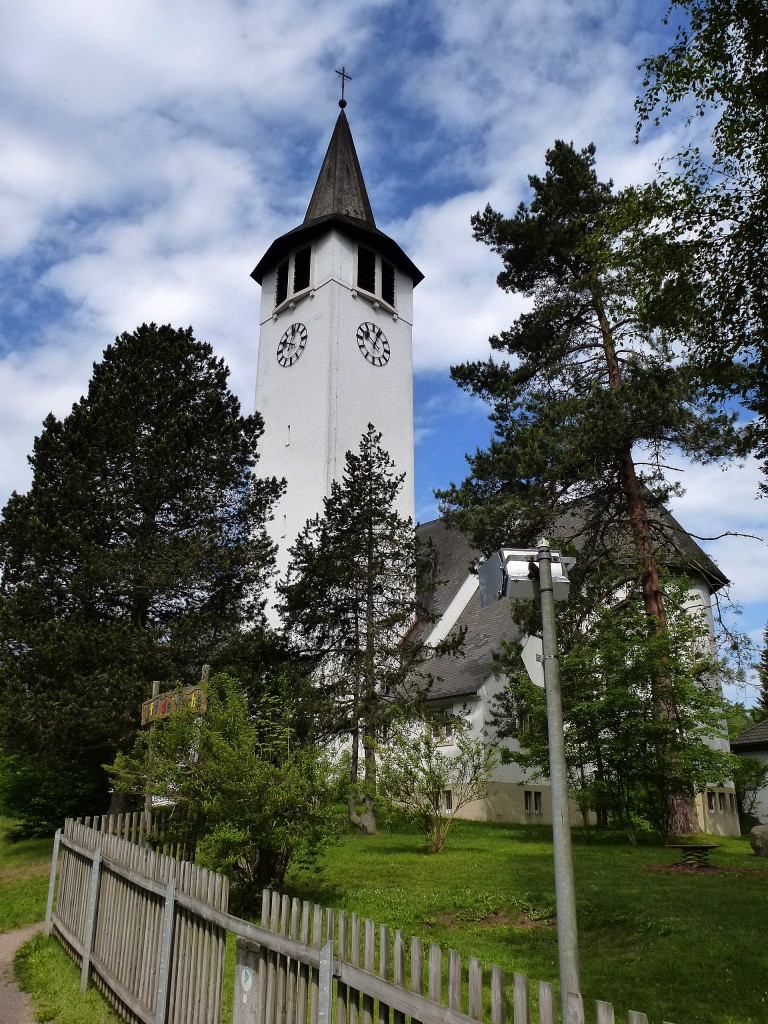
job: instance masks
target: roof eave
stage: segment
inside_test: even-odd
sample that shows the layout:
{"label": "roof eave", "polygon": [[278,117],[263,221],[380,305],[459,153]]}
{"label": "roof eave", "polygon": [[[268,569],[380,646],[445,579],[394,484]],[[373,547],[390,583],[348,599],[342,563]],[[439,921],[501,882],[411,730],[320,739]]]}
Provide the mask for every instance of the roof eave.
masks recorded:
{"label": "roof eave", "polygon": [[334,229],[347,236],[367,244],[379,250],[400,270],[412,279],[414,286],[418,285],[424,276],[396,242],[381,231],[355,219],[337,214],[332,214],[298,226],[275,240],[259,261],[250,276],[260,284],[265,274],[298,246]]}

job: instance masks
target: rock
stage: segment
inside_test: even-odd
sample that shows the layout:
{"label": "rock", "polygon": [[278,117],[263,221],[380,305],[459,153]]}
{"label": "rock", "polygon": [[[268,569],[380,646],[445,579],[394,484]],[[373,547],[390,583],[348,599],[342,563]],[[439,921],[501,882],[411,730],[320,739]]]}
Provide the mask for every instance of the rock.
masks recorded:
{"label": "rock", "polygon": [[768,857],[768,825],[759,825],[752,828],[750,834],[750,844],[757,855],[763,857]]}

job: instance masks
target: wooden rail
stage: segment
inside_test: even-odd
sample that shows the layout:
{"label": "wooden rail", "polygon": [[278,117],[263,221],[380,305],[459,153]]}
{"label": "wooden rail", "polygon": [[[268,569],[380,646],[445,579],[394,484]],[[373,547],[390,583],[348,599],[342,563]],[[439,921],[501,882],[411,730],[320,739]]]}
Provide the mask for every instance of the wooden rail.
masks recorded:
{"label": "wooden rail", "polygon": [[[83,989],[91,977],[129,1024],[220,1024],[225,937],[228,931],[237,937],[233,1024],[500,1024],[558,1024],[557,1003],[552,985],[539,982],[534,1014],[528,977],[515,972],[509,987],[499,966],[486,971],[475,957],[463,964],[459,954],[360,918],[265,890],[259,926],[227,913],[227,879],[70,820],[55,841],[46,921],[81,965]],[[569,992],[566,1024],[587,1024],[581,995]],[[616,1024],[611,1003],[596,1001],[594,1024]],[[649,1024],[645,1014],[629,1010],[628,1024]],[[57,905],[53,910],[53,891],[60,849],[61,859]]]}

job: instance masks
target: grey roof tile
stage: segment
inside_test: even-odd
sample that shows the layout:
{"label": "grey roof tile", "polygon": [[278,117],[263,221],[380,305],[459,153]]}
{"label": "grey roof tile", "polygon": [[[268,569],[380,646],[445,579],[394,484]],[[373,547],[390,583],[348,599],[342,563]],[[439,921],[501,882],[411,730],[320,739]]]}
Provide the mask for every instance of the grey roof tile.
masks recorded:
{"label": "grey roof tile", "polygon": [[[495,669],[494,655],[500,653],[502,641],[517,642],[523,638],[523,632],[511,618],[510,601],[499,601],[484,609],[480,607],[479,591],[474,594],[457,621],[454,630],[466,626],[465,657],[441,657],[433,662],[432,669],[439,678],[430,690],[430,698],[437,700],[475,694]],[[464,534],[448,527],[442,518],[417,526],[417,532],[422,543],[432,545],[439,585],[427,604],[428,610],[438,618],[443,615],[481,555]],[[666,509],[654,510],[666,551],[665,560],[670,564],[704,577],[714,592],[729,581],[715,564]],[[579,536],[581,521],[577,515],[570,513],[559,520],[553,533],[564,538],[572,537],[578,550],[583,542]],[[765,726],[765,739],[768,743],[768,721],[759,725]],[[609,544],[610,538],[606,535],[601,542]]]}
{"label": "grey roof tile", "polygon": [[768,718],[747,728],[730,744],[731,750],[737,753],[746,752],[750,750],[768,749]]}
{"label": "grey roof tile", "polygon": [[[522,638],[521,631],[511,618],[509,601],[500,601],[485,609],[480,607],[480,596],[477,590],[458,619],[454,631],[466,626],[465,657],[444,657],[436,659],[429,668],[439,677],[430,690],[430,699],[438,700],[475,694],[494,671],[494,655],[500,652],[503,641],[515,642]],[[441,519],[418,526],[417,531],[422,543],[431,543],[435,554],[437,579],[445,582],[437,587],[427,607],[434,615],[442,616],[469,574],[478,554],[464,535],[448,528]]]}

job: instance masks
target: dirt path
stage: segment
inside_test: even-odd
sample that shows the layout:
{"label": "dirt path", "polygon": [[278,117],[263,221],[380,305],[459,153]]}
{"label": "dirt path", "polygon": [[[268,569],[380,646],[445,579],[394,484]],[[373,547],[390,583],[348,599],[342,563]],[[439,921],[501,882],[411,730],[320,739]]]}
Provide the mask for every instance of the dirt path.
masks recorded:
{"label": "dirt path", "polygon": [[16,949],[42,929],[42,924],[38,923],[8,933],[0,934],[0,1024],[34,1024],[34,1017],[29,997],[18,988],[13,976],[13,960]]}

